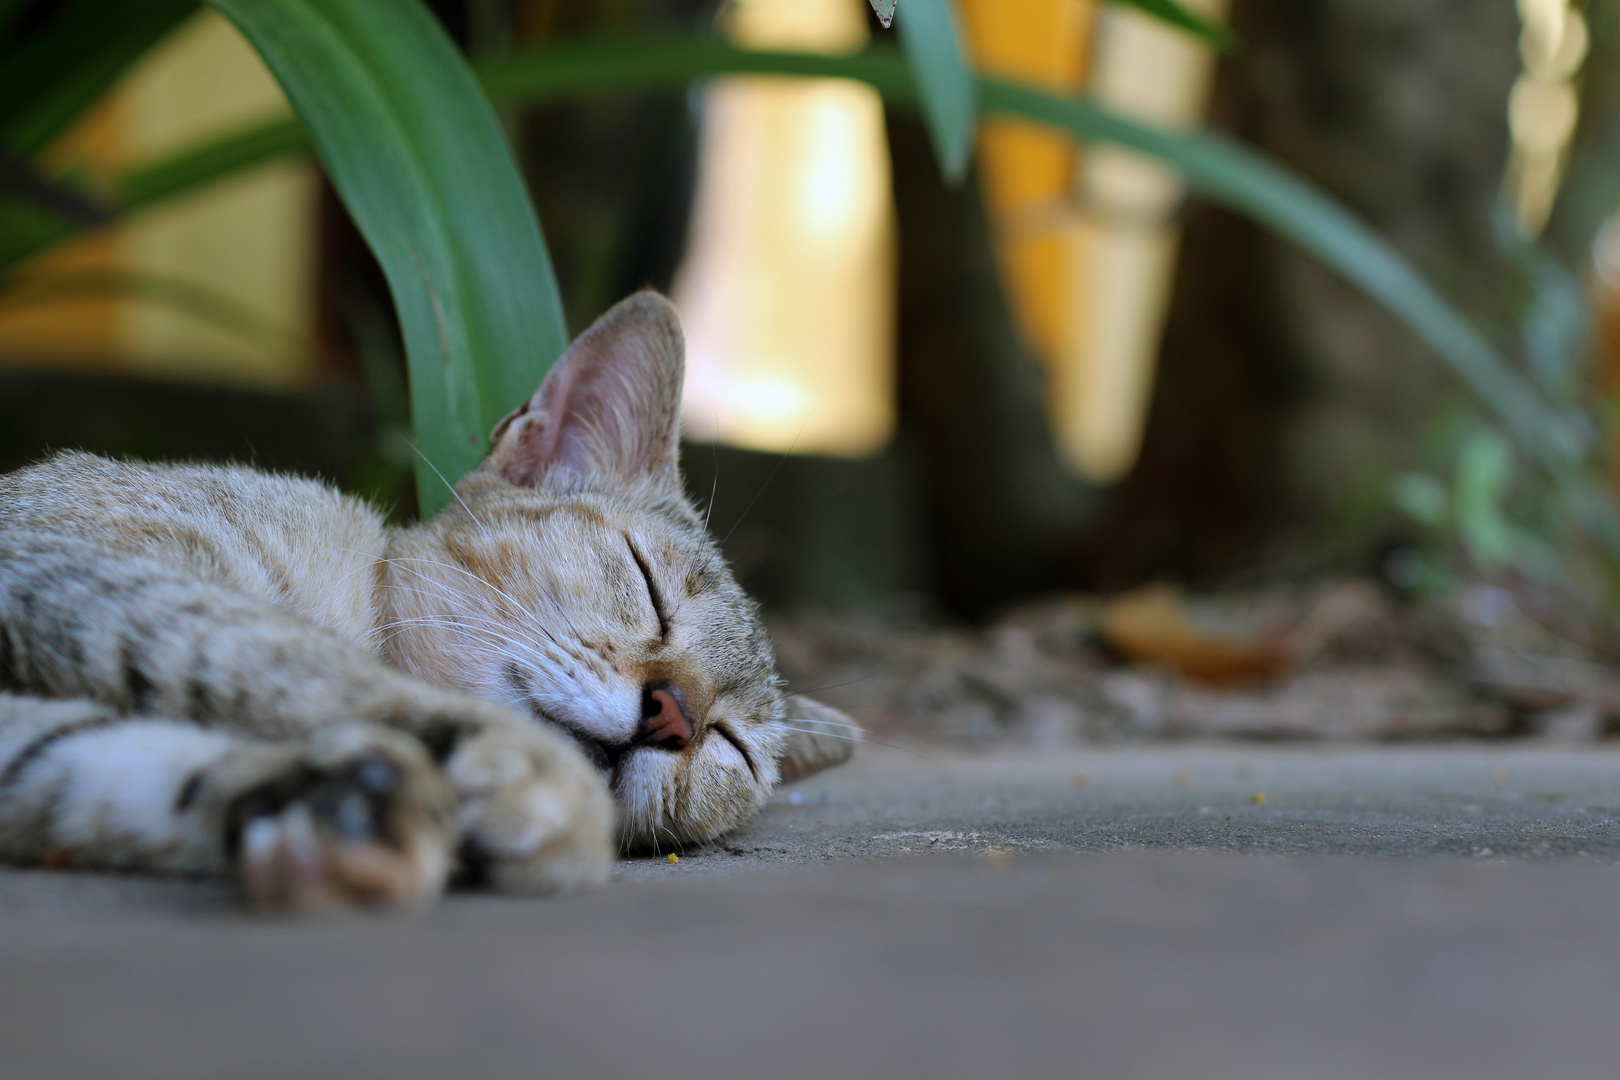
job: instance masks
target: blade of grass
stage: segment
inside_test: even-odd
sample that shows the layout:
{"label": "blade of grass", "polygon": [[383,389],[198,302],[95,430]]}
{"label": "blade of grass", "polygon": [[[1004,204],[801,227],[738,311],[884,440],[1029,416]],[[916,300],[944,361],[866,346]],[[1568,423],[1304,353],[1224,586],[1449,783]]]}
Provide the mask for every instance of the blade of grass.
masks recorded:
{"label": "blade of grass", "polygon": [[977,86],[964,54],[959,28],[949,0],[906,0],[903,9],[896,9],[897,28],[903,50],[916,81],[920,103],[944,175],[949,183],[958,184],[965,178],[971,154],[977,107]]}
{"label": "blade of grass", "polygon": [[427,460],[417,474],[424,515],[447,503],[449,494],[433,475],[434,467],[453,481],[483,458],[490,429],[512,407],[530,394],[567,342],[560,299],[539,227],[492,108],[449,38],[423,4],[393,0],[210,0],[252,43],[281,84],[351,215],[383,268],[401,321],[408,357],[416,440]]}

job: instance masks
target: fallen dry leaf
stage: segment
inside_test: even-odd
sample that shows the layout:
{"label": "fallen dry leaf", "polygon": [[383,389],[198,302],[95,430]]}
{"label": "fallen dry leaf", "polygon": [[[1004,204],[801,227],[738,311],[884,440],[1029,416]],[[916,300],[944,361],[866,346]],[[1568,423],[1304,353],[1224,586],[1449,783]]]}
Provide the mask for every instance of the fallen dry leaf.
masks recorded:
{"label": "fallen dry leaf", "polygon": [[1266,681],[1278,675],[1292,663],[1293,653],[1282,640],[1250,639],[1217,634],[1194,623],[1178,588],[1160,584],[1127,593],[1109,602],[1102,613],[1102,631],[1111,646],[1134,661],[1165,666],[1191,678],[1222,685]]}

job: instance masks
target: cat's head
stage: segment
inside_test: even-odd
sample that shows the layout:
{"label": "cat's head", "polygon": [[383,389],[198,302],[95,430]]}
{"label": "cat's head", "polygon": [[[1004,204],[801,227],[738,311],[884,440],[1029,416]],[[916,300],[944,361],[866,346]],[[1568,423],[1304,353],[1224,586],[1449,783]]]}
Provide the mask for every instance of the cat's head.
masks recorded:
{"label": "cat's head", "polygon": [[678,468],[678,413],[684,365],[681,329],[673,307],[654,293],[641,293],[619,304],[574,343],[533,396],[496,426],[490,457],[458,485],[456,502],[410,535],[394,565],[395,607],[400,619],[389,652],[408,671],[508,705],[563,732],[604,772],[618,803],[622,843],[628,849],[652,849],[711,839],[759,809],[776,783],[846,758],[850,744],[840,716],[802,698],[785,698],[755,605],[740,588],[683,490]]}

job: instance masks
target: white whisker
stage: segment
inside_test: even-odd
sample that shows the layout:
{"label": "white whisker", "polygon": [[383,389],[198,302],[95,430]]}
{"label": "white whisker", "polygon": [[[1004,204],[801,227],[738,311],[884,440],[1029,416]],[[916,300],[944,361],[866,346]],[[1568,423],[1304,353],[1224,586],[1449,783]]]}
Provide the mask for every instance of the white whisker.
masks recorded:
{"label": "white whisker", "polygon": [[[502,643],[542,664],[554,662],[554,658],[549,656],[539,648],[537,642],[532,643],[508,634],[500,624],[490,622],[487,626],[471,625],[459,616],[424,616],[397,620],[384,627],[397,630],[385,640],[390,641],[412,627],[423,627],[450,630],[465,636],[478,635],[485,639]],[[502,655],[494,650],[486,650],[486,655],[496,657]]]}
{"label": "white whisker", "polygon": [[432,461],[417,447],[415,443],[401,432],[396,430],[396,434],[412,449],[446,486],[455,500],[482,531],[486,539],[493,543],[493,539],[485,525],[470,509],[450,482]]}
{"label": "white whisker", "polygon": [[[507,601],[511,605],[516,616],[532,623],[532,627],[557,643],[548,629],[533,620],[518,601],[505,592],[466,568],[442,561],[415,557],[402,557],[389,560],[395,563],[413,562],[436,566],[462,574],[479,583],[496,595]],[[406,567],[401,568],[427,580],[431,580],[419,572]]]}

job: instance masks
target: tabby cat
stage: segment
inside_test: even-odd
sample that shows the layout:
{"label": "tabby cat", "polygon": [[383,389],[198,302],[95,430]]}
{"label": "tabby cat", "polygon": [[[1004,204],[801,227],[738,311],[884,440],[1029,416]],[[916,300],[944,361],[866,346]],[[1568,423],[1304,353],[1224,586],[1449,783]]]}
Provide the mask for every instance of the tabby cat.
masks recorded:
{"label": "tabby cat", "polygon": [[683,491],[676,461],[684,344],[674,310],[649,292],[624,300],[574,343],[533,396],[495,427],[489,458],[457,485],[455,502],[427,523],[388,529],[372,508],[316,482],[236,467],[134,465],[71,452],[0,478],[0,859],[237,877],[250,903],[272,909],[351,904],[410,905],[436,896],[453,871],[512,890],[546,891],[602,881],[616,851],[673,847],[715,838],[760,808],[777,782],[847,758],[844,719],[808,700],[784,697],[764,630]]}

